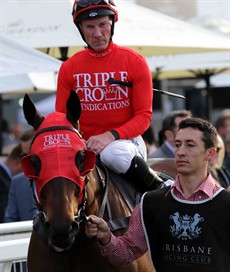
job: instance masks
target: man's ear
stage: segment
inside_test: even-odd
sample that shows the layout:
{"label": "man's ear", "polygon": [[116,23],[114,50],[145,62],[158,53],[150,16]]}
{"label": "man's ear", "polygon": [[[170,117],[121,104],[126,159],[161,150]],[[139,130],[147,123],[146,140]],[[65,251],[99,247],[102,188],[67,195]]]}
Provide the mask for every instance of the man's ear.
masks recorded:
{"label": "man's ear", "polygon": [[208,149],[207,152],[207,160],[209,161],[214,157],[216,153],[216,149],[213,147],[212,147]]}

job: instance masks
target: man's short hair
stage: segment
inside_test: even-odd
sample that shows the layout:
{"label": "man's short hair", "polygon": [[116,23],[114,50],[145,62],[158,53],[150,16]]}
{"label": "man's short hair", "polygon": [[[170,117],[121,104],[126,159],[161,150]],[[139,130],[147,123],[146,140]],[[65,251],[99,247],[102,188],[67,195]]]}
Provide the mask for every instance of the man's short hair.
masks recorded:
{"label": "man's short hair", "polygon": [[21,144],[17,144],[17,145],[13,147],[13,148],[8,156],[9,161],[10,160],[14,160],[21,159],[21,155],[22,151]]}
{"label": "man's short hair", "polygon": [[187,118],[192,117],[192,115],[191,111],[187,110],[175,110],[168,114],[163,120],[162,125],[162,129],[163,131],[168,130],[172,130],[176,127],[175,120],[178,117],[183,118]]}
{"label": "man's short hair", "polygon": [[162,124],[162,127],[158,134],[158,139],[159,145],[162,145],[166,138],[165,137],[165,131],[168,130],[172,131],[176,128],[175,119],[178,117],[183,118],[187,118],[192,117],[192,112],[188,110],[177,110],[173,111],[164,117]]}
{"label": "man's short hair", "polygon": [[193,117],[194,118],[187,118],[181,121],[179,125],[179,130],[182,129],[188,128],[190,127],[198,130],[202,132],[203,134],[202,140],[204,141],[204,145],[206,150],[212,147],[216,147],[217,145],[218,138],[217,137],[218,134],[216,129],[210,122],[206,120],[201,118],[197,118]]}
{"label": "man's short hair", "polygon": [[220,128],[224,128],[225,126],[226,121],[229,119],[230,119],[230,115],[223,115],[219,117],[216,121],[215,126],[217,130],[217,132]]}

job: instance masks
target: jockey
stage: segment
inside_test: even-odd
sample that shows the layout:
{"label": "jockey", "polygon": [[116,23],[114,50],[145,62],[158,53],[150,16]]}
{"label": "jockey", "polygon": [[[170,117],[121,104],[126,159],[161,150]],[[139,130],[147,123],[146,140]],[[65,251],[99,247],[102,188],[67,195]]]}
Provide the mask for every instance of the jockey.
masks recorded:
{"label": "jockey", "polygon": [[62,112],[66,112],[65,104],[71,90],[75,90],[79,97],[81,102],[82,113],[80,120],[80,128],[87,148],[93,150],[107,167],[117,173],[123,175],[134,182],[142,192],[162,187],[163,181],[148,166],[146,162],[147,157],[145,144],[141,136],[147,129],[151,123],[153,94],[152,85],[152,76],[144,57],[139,54],[132,49],[116,45],[112,40],[114,32],[115,24],[118,20],[118,13],[115,5],[112,0],[75,0],[72,13],[73,20],[88,48],[77,52],[70,58],[62,64],[59,72],[56,102],[56,110]]}

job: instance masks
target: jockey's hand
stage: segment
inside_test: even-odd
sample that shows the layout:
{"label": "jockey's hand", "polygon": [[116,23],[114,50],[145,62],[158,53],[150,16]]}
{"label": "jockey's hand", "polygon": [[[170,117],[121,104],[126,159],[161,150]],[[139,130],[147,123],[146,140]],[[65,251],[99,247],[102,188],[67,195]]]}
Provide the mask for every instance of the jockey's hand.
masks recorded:
{"label": "jockey's hand", "polygon": [[89,238],[96,237],[101,245],[105,245],[109,243],[111,238],[111,232],[107,224],[103,219],[98,217],[94,215],[91,215],[87,217],[87,222],[85,226],[85,232],[86,234]]}
{"label": "jockey's hand", "polygon": [[111,132],[109,131],[108,131],[104,133],[99,135],[92,136],[87,140],[86,141],[86,147],[91,150],[98,154],[109,144],[115,140],[115,139]]}

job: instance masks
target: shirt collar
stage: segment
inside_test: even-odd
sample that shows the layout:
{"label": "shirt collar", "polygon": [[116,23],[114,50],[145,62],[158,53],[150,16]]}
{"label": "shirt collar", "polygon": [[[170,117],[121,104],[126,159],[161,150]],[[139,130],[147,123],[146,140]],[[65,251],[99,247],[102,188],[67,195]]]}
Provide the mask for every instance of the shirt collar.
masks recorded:
{"label": "shirt collar", "polygon": [[[212,199],[213,197],[214,192],[215,192],[217,187],[222,187],[216,183],[212,177],[210,173],[208,173],[207,177],[197,188],[194,192],[193,195],[194,195],[201,192],[207,196],[207,198],[208,198]],[[176,176],[175,180],[174,184],[173,184],[171,189],[176,191],[183,196],[184,199],[185,197],[179,181],[179,175]]]}
{"label": "shirt collar", "polygon": [[97,58],[101,58],[106,56],[110,54],[112,52],[114,45],[112,41],[111,41],[106,49],[101,51],[96,51],[92,49],[88,48],[88,49],[90,56]]}

